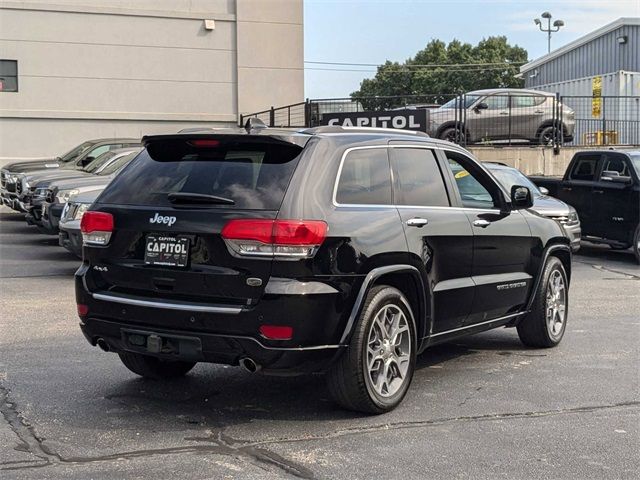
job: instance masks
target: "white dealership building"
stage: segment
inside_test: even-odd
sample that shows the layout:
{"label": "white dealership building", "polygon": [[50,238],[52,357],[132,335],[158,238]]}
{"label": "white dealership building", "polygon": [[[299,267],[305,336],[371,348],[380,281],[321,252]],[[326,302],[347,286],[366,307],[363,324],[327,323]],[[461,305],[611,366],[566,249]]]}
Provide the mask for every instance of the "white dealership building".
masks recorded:
{"label": "white dealership building", "polygon": [[149,133],[174,132],[182,128],[236,124],[240,114],[303,100],[303,0],[30,0],[18,1],[0,0],[0,164],[15,159],[57,155],[86,139],[108,137],[137,137]]}

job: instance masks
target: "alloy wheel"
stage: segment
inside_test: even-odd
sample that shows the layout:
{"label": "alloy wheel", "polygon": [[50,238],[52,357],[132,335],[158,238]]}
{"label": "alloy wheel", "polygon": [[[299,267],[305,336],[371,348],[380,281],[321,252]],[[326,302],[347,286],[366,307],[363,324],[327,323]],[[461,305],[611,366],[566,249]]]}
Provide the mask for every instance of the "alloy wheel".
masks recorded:
{"label": "alloy wheel", "polygon": [[546,297],[546,318],[548,327],[549,335],[556,339],[561,334],[565,324],[566,302],[567,295],[565,281],[562,273],[558,270],[553,270],[549,278]]}
{"label": "alloy wheel", "polygon": [[411,356],[411,334],[407,318],[403,311],[397,305],[389,304],[380,309],[374,318],[369,329],[366,357],[367,374],[371,385],[377,394],[383,397],[390,397],[399,391],[407,379]]}

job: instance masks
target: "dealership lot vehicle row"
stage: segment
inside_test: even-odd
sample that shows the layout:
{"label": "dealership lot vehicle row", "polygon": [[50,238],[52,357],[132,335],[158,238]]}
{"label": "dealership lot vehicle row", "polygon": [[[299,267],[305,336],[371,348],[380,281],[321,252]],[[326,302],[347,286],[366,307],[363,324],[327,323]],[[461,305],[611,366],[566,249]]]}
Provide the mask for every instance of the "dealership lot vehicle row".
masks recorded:
{"label": "dealership lot vehicle row", "polygon": [[637,374],[639,331],[638,319],[629,306],[640,303],[638,284],[640,272],[629,254],[585,245],[574,259],[571,313],[563,345],[542,352],[522,347],[512,329],[495,330],[434,348],[419,357],[414,383],[402,407],[385,416],[367,418],[335,408],[315,376],[298,379],[252,376],[234,367],[198,366],[189,376],[165,384],[137,379],[108,354],[97,355],[79,333],[74,303],[60,299],[73,297],[73,274],[79,262],[51,242],[31,242],[34,230],[4,208],[0,213],[0,272],[3,277],[0,376],[2,411],[0,422],[0,477],[5,478],[163,478],[176,472],[197,478],[370,478],[375,475],[394,477],[401,468],[407,478],[447,478],[464,475],[480,478],[633,478],[640,466],[638,459],[640,400]]}

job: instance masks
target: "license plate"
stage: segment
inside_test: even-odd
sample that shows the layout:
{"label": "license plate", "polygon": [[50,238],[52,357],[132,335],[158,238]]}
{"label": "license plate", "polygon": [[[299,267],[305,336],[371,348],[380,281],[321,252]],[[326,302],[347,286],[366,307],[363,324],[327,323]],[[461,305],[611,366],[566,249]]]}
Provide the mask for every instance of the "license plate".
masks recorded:
{"label": "license plate", "polygon": [[145,256],[145,264],[162,266],[181,267],[186,267],[188,262],[189,242],[188,238],[163,235],[148,235],[146,239]]}

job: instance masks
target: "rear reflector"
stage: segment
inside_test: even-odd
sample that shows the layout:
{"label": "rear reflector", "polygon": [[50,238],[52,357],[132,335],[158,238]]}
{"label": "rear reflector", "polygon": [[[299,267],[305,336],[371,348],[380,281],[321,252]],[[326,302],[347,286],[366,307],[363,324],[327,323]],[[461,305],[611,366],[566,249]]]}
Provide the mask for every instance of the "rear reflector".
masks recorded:
{"label": "rear reflector", "polygon": [[88,314],[89,310],[89,308],[87,305],[83,304],[77,304],[77,312],[80,317],[84,317]]}
{"label": "rear reflector", "polygon": [[235,253],[241,255],[273,257],[307,258],[313,256],[326,237],[327,231],[327,225],[324,221],[310,220],[277,220],[255,219],[240,219],[229,221],[223,228],[221,234],[230,249]]}
{"label": "rear reflector", "polygon": [[112,214],[104,212],[86,211],[82,217],[81,222],[81,230],[83,237],[83,243],[87,245],[106,245],[109,241],[114,228],[114,219]]}
{"label": "rear reflector", "polygon": [[293,335],[293,328],[288,326],[266,325],[262,325],[259,329],[260,333],[264,338],[272,340],[290,340]]}

